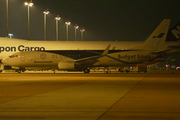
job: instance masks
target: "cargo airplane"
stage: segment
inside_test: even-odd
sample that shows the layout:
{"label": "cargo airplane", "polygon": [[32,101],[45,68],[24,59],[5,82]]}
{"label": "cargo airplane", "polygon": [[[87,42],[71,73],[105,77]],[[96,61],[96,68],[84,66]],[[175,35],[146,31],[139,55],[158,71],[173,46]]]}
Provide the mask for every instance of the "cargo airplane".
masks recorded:
{"label": "cargo airplane", "polygon": [[[160,61],[161,59],[170,55],[176,54],[180,52],[179,47],[180,49],[180,43],[176,41],[177,42],[165,42],[168,35],[169,39],[178,39],[179,39],[180,30],[178,26],[174,27],[169,33],[168,30],[170,22],[170,19],[164,19],[161,23],[153,32],[147,39],[144,43],[139,42],[125,42],[124,44],[121,42],[94,42],[90,41],[86,42],[72,42],[68,41],[64,42],[59,42],[58,46],[53,44],[57,44],[55,43],[47,41],[43,41],[43,45],[41,41],[24,41],[24,43],[22,41],[18,41],[19,46],[12,47],[6,46],[8,47],[0,47],[0,54],[4,53],[4,51],[10,51],[15,53],[8,57],[3,59],[1,63],[11,66],[19,72],[32,68],[37,69],[43,69],[41,70],[47,69],[70,70],[83,70],[85,74],[90,72],[89,68],[94,67],[106,67],[129,66],[133,66],[143,64],[147,65],[155,63]],[[36,46],[42,45],[39,47],[28,47],[33,45],[38,45]],[[25,42],[28,43],[28,46],[25,46]],[[175,35],[169,37],[169,34]]]}

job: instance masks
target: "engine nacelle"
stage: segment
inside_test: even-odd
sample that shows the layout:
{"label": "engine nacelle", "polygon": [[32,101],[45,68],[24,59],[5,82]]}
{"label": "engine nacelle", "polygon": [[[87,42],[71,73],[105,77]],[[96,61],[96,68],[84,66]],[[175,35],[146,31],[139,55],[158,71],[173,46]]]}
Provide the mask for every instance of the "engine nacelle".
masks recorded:
{"label": "engine nacelle", "polygon": [[69,62],[65,61],[63,62],[59,62],[58,65],[58,69],[61,70],[74,70],[75,68],[75,63],[73,62]]}

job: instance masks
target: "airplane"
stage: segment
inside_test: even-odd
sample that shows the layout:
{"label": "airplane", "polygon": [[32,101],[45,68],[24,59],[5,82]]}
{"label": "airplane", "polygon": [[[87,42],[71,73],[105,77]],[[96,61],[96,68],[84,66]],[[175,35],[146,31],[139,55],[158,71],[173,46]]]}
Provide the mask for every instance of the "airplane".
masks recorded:
{"label": "airplane", "polygon": [[[142,45],[145,42],[143,41],[31,41],[19,39],[7,38],[1,38],[0,36],[0,64],[2,60],[2,59],[7,57],[14,53],[18,52],[29,51],[37,51],[56,50],[99,50],[103,51],[103,50],[107,45],[111,44],[111,49],[109,50],[121,50],[123,51],[136,46]],[[168,33],[165,45],[174,48],[179,48],[180,46],[180,44],[176,42],[179,41],[180,29],[180,22],[167,32]]]}
{"label": "airplane", "polygon": [[[90,72],[89,68],[94,67],[106,67],[129,66],[136,66],[142,64],[148,65],[159,61],[163,58],[180,52],[177,48],[180,45],[177,41],[176,44],[169,44],[165,43],[170,23],[170,19],[164,19],[160,24],[147,39],[143,44],[139,44],[138,46],[134,46],[130,44],[130,46],[126,46],[127,49],[122,49],[118,47],[122,46],[114,42],[103,42],[103,45],[99,44],[94,46],[93,45],[94,49],[90,49],[94,43],[89,42],[89,44],[83,45],[80,41],[81,46],[79,50],[78,44],[68,44],[72,47],[66,47],[64,43],[62,50],[46,50],[42,48],[38,49],[42,51],[23,51],[15,53],[8,57],[3,59],[2,63],[13,67],[18,72],[24,71],[30,68],[47,69],[70,70],[75,70],[84,71],[85,74]],[[107,46],[105,50],[102,50],[105,44]],[[176,34],[179,34],[176,30]],[[78,45],[75,48],[74,45]],[[67,49],[72,48],[69,50]]]}

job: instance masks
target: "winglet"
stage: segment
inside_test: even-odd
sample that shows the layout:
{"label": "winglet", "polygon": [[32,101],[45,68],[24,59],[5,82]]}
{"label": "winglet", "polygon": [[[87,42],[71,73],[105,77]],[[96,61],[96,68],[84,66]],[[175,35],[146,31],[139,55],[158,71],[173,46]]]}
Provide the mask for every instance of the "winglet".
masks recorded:
{"label": "winglet", "polygon": [[109,50],[109,49],[111,45],[108,45],[106,49],[104,51],[100,56],[103,57],[101,56],[106,56],[108,54]]}

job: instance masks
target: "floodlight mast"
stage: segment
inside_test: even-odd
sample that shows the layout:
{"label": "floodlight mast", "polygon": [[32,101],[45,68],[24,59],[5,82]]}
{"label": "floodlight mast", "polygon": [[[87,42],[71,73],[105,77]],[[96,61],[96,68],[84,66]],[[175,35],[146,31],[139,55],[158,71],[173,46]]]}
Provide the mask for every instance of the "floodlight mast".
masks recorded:
{"label": "floodlight mast", "polygon": [[43,12],[44,14],[44,39],[46,42],[46,32],[47,34],[46,29],[46,15],[50,14],[49,13],[49,10],[48,9]]}
{"label": "floodlight mast", "polygon": [[56,19],[55,17],[56,21],[56,39],[58,42],[58,21],[62,18],[58,16],[60,15],[57,15]]}
{"label": "floodlight mast", "polygon": [[6,19],[7,24],[6,33],[6,38],[8,38],[8,0],[6,0],[6,7],[7,19],[6,17],[7,21]]}
{"label": "floodlight mast", "polygon": [[70,21],[69,23],[69,19],[66,23],[65,21],[66,27],[67,39],[68,42],[68,27],[71,23]]}
{"label": "floodlight mast", "polygon": [[81,41],[83,41],[83,34],[85,30],[83,27],[80,31],[81,33]]}
{"label": "floodlight mast", "polygon": [[32,7],[34,4],[33,5],[32,0],[31,0],[27,2],[25,2],[26,7],[27,5],[28,7],[28,41],[30,38],[30,32],[29,28],[30,28],[29,15],[29,7]]}
{"label": "floodlight mast", "polygon": [[79,27],[77,24],[74,26],[75,30],[75,42],[76,40],[76,31]]}

